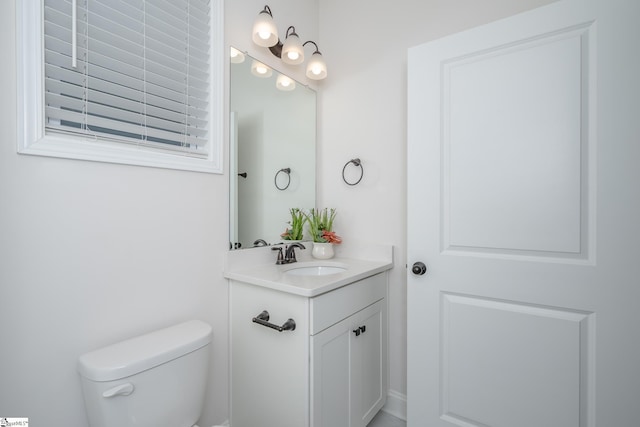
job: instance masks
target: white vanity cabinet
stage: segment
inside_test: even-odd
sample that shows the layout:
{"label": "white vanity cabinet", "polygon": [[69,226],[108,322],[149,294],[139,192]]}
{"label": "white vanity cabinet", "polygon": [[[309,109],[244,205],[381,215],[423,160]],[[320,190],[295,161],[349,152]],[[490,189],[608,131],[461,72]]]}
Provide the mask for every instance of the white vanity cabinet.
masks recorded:
{"label": "white vanity cabinet", "polygon": [[[231,330],[231,427],[364,427],[385,403],[387,387],[386,342],[386,301],[387,273],[378,273],[322,294],[308,297],[232,280],[230,284]],[[269,312],[269,322],[281,327],[290,317],[296,324],[295,330],[281,332],[251,321],[265,310]]]}

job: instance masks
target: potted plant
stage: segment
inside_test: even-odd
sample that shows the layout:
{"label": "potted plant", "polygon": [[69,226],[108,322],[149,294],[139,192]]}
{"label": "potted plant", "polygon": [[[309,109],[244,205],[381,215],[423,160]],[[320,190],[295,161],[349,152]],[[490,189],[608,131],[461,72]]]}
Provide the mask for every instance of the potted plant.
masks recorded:
{"label": "potted plant", "polygon": [[307,216],[298,208],[291,208],[290,211],[291,219],[287,222],[291,228],[287,227],[284,233],[280,234],[283,240],[294,241],[301,241],[303,237],[304,230],[303,232],[304,225],[307,220]]}
{"label": "potted plant", "polygon": [[336,214],[336,208],[325,208],[321,210],[315,208],[310,210],[306,217],[309,225],[309,229],[313,242],[313,247],[312,254],[315,258],[324,259],[332,258],[334,255],[333,245],[342,243],[341,237],[337,235],[333,229],[333,224]]}

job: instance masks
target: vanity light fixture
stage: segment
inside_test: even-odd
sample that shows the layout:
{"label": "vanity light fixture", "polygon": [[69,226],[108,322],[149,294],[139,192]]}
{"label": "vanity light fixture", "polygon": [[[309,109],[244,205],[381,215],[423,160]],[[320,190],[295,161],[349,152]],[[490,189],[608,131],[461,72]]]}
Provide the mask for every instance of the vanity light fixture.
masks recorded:
{"label": "vanity light fixture", "polygon": [[304,51],[304,46],[311,42],[315,47],[315,51],[312,54],[306,69],[306,76],[311,79],[316,80],[321,80],[327,77],[327,66],[315,42],[309,41],[302,43],[296,31],[294,26],[289,26],[286,32],[284,44],[280,41],[269,5],[265,5],[264,9],[260,12],[254,23],[252,35],[253,42],[259,46],[266,47],[286,64],[295,65],[303,63],[305,58]]}
{"label": "vanity light fixture", "polygon": [[272,69],[264,64],[256,60],[253,60],[252,64],[251,69],[252,74],[258,77],[267,78],[271,76],[272,74]]}

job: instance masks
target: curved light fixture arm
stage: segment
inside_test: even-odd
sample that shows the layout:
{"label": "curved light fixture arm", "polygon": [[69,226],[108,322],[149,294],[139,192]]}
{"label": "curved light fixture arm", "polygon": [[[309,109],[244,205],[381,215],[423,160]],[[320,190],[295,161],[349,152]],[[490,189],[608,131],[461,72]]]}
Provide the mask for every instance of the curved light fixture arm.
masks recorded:
{"label": "curved light fixture arm", "polygon": [[315,51],[312,53],[316,53],[321,54],[321,53],[318,48],[317,44],[313,41],[310,40],[303,43],[303,47],[307,45],[308,43],[312,43],[315,47]]}
{"label": "curved light fixture arm", "polygon": [[[295,31],[295,27],[293,26],[289,26],[285,34],[285,39],[292,35],[298,36],[296,32]],[[289,34],[289,30],[292,30],[291,34],[290,32]]]}

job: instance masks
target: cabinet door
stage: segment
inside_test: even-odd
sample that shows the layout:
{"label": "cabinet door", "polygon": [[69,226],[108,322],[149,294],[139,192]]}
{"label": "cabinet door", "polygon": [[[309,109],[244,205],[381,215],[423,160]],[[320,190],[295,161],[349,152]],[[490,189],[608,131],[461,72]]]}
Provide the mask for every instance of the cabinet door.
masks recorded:
{"label": "cabinet door", "polygon": [[386,334],[384,333],[386,326],[385,300],[381,300],[358,313],[356,326],[360,331],[359,335],[352,334],[353,345],[351,366],[353,382],[352,387],[352,421],[351,426],[363,427],[367,425],[384,404],[386,400]]}
{"label": "cabinet door", "polygon": [[385,331],[386,325],[385,300],[383,299],[356,313],[346,319],[311,337],[311,364],[312,368],[311,389],[311,413],[312,427],[365,427],[386,401],[386,336]]}
{"label": "cabinet door", "polygon": [[[239,427],[309,427],[309,343],[308,302],[307,298],[238,282],[232,282],[230,314],[231,322],[231,426]],[[296,330],[280,332],[251,321],[257,315],[266,309],[270,314],[270,322],[281,326],[289,317],[296,321]]]}
{"label": "cabinet door", "polygon": [[350,417],[351,369],[350,364],[352,348],[352,328],[355,321],[353,315],[316,335],[311,337],[311,423],[312,427],[350,427]]}

